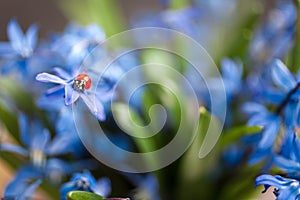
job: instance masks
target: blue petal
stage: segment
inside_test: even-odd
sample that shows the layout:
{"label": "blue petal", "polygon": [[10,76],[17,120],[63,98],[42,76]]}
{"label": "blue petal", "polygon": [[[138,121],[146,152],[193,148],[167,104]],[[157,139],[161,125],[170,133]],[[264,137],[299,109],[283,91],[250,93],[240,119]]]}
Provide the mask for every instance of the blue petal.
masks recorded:
{"label": "blue petal", "polygon": [[300,142],[298,137],[296,133],[294,133],[293,136],[293,141],[292,145],[294,153],[295,153],[296,159],[299,163],[300,161]]}
{"label": "blue petal", "polygon": [[268,123],[268,119],[269,115],[262,113],[263,114],[257,113],[259,114],[254,115],[248,120],[247,125],[250,126],[264,126]]}
{"label": "blue petal", "polygon": [[271,157],[269,156],[272,155],[271,149],[256,149],[254,153],[252,153],[248,161],[248,164],[252,166],[253,165],[257,164],[259,162],[263,159],[267,157],[267,156]]}
{"label": "blue petal", "polygon": [[67,198],[67,194],[71,191],[76,190],[76,183],[72,182],[68,182],[68,183],[63,184],[60,189],[60,196],[61,200],[66,200]]}
{"label": "blue petal", "polygon": [[30,143],[30,136],[28,131],[29,129],[29,122],[27,118],[24,114],[21,113],[20,115],[19,113],[18,120],[20,132],[20,135],[22,143],[28,147],[29,147]]}
{"label": "blue petal", "polygon": [[54,83],[63,84],[63,85],[67,84],[66,81],[57,76],[47,73],[41,73],[36,76],[36,80],[41,82],[45,82],[48,83],[46,82]]}
{"label": "blue petal", "polygon": [[13,19],[9,22],[7,30],[8,37],[10,41],[12,46],[17,52],[21,53],[22,51],[23,45],[24,35],[19,25],[15,19]]}
{"label": "blue petal", "polygon": [[23,199],[26,200],[30,199],[33,195],[37,187],[41,184],[42,180],[40,179],[36,181],[27,187],[24,193],[22,193],[22,198],[20,200],[22,199],[23,200]]}
{"label": "blue petal", "polygon": [[242,110],[242,111],[246,113],[251,115],[261,113],[267,113],[267,109],[261,104],[252,102],[248,102],[244,104],[243,103]]}
{"label": "blue petal", "polygon": [[0,64],[2,65],[0,69],[1,70],[1,74],[5,75],[11,72],[15,69],[17,68],[21,68],[19,61],[14,59],[12,60],[13,59],[8,59],[6,60],[2,60],[4,61]]}
{"label": "blue petal", "polygon": [[273,80],[277,86],[281,88],[287,92],[296,86],[296,81],[294,77],[289,71],[283,63],[278,59],[277,59],[273,62],[272,75]]}
{"label": "blue petal", "polygon": [[299,101],[295,111],[295,120],[296,126],[300,126],[300,103]]}
{"label": "blue petal", "polygon": [[0,147],[0,151],[6,151],[19,154],[24,156],[28,156],[29,155],[27,150],[19,146],[12,144],[1,144]]}
{"label": "blue petal", "polygon": [[10,199],[16,199],[16,198],[21,196],[21,194],[25,191],[28,186],[23,180],[14,179],[14,180],[7,185],[4,191],[4,198]]}
{"label": "blue petal", "polygon": [[242,64],[239,62],[237,62],[237,63],[230,59],[226,58],[222,60],[222,65],[221,63],[222,68],[222,71],[223,77],[236,83],[239,83],[240,79],[241,81],[242,71]]}
{"label": "blue petal", "polygon": [[71,173],[73,168],[72,165],[67,163],[60,159],[52,158],[53,159],[48,159],[45,171],[46,171],[46,175],[50,180],[50,182],[57,183],[67,174]]}
{"label": "blue petal", "polygon": [[46,97],[59,97],[59,98],[64,95],[64,87],[66,86],[62,85],[58,85],[54,87],[47,90],[45,94]]}
{"label": "blue petal", "polygon": [[95,187],[96,183],[96,180],[90,172],[91,171],[85,170],[84,171],[81,175],[81,173],[78,173],[74,174],[71,180],[72,181],[85,180],[89,183],[90,187],[93,187],[91,188]]}
{"label": "blue petal", "polygon": [[19,170],[15,176],[14,180],[9,183],[6,187],[4,191],[4,197],[11,198],[15,199],[16,197],[18,199],[24,197],[24,194],[27,194],[27,190],[29,194],[27,195],[33,194],[32,188],[33,189],[34,189],[40,184],[37,184],[41,181],[38,181],[32,184],[33,185],[28,184],[28,181],[31,180],[41,177],[42,174],[41,173],[30,166],[25,166]]}
{"label": "blue petal", "polygon": [[295,117],[295,112],[297,107],[295,106],[297,106],[297,102],[290,101],[286,106],[284,110],[285,115],[284,113],[285,120],[284,118],[285,124],[285,125],[287,128],[288,129],[292,129],[294,124],[294,121],[295,123],[297,119],[295,119],[296,115]]}
{"label": "blue petal", "polygon": [[271,91],[270,89],[266,89],[268,90],[263,92],[263,96],[264,96],[266,100],[272,104],[277,104],[278,106],[281,102],[282,104],[282,102],[286,96],[286,94],[284,94],[279,91]]}
{"label": "blue petal", "polygon": [[31,165],[26,165],[24,166],[19,170],[15,176],[15,179],[18,180],[24,180],[41,178],[43,175],[43,171],[40,170],[36,168]]}
{"label": "blue petal", "polygon": [[73,88],[70,84],[66,84],[68,85],[65,85],[65,105],[67,105],[67,106],[72,104],[79,98],[80,94],[76,91]]}
{"label": "blue petal", "polygon": [[44,153],[47,143],[48,145],[48,143],[50,139],[50,134],[48,130],[45,129],[41,132],[36,132],[33,137],[31,143],[31,149],[35,150],[39,149],[37,150],[42,150]]}
{"label": "blue petal", "polygon": [[91,98],[84,94],[82,94],[81,97],[91,112],[92,114],[96,116],[98,120],[103,121],[107,118],[106,117],[103,105],[102,104],[99,100],[94,98],[94,102]]}
{"label": "blue petal", "polygon": [[94,188],[92,188],[93,192],[100,195],[104,197],[106,197],[110,194],[111,190],[111,183],[110,179],[106,178],[101,178],[96,184]]}
{"label": "blue petal", "polygon": [[28,29],[26,33],[26,36],[28,48],[30,48],[32,50],[36,47],[38,35],[37,37],[38,27],[36,24],[32,24],[34,25],[31,25]]}
{"label": "blue petal", "polygon": [[66,80],[72,79],[71,75],[67,72],[61,68],[56,67],[53,69],[56,74],[60,77]]}
{"label": "blue petal", "polygon": [[2,57],[14,55],[16,54],[16,52],[12,47],[10,43],[4,42],[0,42],[0,57]]}
{"label": "blue petal", "polygon": [[275,164],[280,168],[287,171],[288,172],[296,172],[300,170],[300,163],[292,160],[287,159],[281,156],[276,156],[274,159]]}
{"label": "blue petal", "polygon": [[69,153],[73,153],[76,155],[81,155],[82,153],[83,147],[81,143],[80,139],[76,133],[76,132],[68,132],[66,133],[61,135],[57,135],[53,140],[51,144],[48,146],[47,150],[47,154],[50,155],[59,155]]}
{"label": "blue petal", "polygon": [[284,178],[280,176],[264,175],[260,175],[262,176],[257,177],[255,181],[255,184],[256,186],[264,184],[264,185],[268,185],[273,186],[280,189],[282,188],[286,188],[287,187],[294,182],[298,182],[296,180]]}
{"label": "blue petal", "polygon": [[263,136],[258,145],[258,148],[262,149],[266,149],[271,148],[276,138],[280,125],[280,122],[276,117],[273,122],[272,120],[269,125],[263,130]]}

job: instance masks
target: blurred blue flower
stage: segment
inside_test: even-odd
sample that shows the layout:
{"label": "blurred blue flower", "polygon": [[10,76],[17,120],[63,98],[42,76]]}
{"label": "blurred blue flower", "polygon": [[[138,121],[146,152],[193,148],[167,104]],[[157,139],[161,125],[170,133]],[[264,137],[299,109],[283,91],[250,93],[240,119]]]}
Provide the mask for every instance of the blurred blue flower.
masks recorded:
{"label": "blurred blue flower", "polygon": [[226,148],[223,153],[223,157],[224,163],[228,165],[229,167],[233,167],[238,166],[238,165],[242,160],[244,157],[246,153],[245,154],[245,150],[242,145],[233,144]]}
{"label": "blurred blue flower", "polygon": [[299,81],[298,77],[294,76],[287,68],[279,59],[275,59],[270,65],[271,69],[270,68],[271,79],[272,83],[267,84],[263,85],[261,90],[263,98],[263,101],[276,105],[276,110],[275,108],[274,113],[278,115],[283,115],[284,123],[288,129],[292,129],[297,123],[298,110],[297,108],[298,104],[298,100],[300,93],[299,87],[300,87]]}
{"label": "blurred blue flower", "polygon": [[[19,170],[18,169],[14,178],[6,187],[4,193],[4,197],[10,197],[14,199],[22,198],[26,197],[25,199],[30,198],[26,195],[32,195],[35,188],[40,184],[42,180],[50,182],[52,184],[60,184],[64,176],[70,174],[87,167],[92,168],[95,166],[95,162],[92,160],[81,160],[73,162],[68,163],[60,159],[55,158],[51,158],[45,161],[45,166],[42,167],[38,167],[31,164],[26,164],[22,166]],[[25,191],[26,196],[22,196]]]}
{"label": "blurred blue flower", "polygon": [[0,145],[0,150],[2,151],[6,151],[16,153],[30,158],[33,164],[39,167],[43,166],[44,164],[47,152],[47,146],[49,143],[50,138],[50,134],[48,130],[43,128],[39,121],[34,120],[31,124],[24,114],[20,114],[19,116],[20,136],[21,142],[23,143],[24,147],[19,146],[14,144],[6,143]]}
{"label": "blurred blue flower", "polygon": [[201,34],[200,30],[199,21],[200,20],[202,15],[200,10],[198,8],[194,7],[184,7],[179,9],[173,10],[169,9],[159,13],[151,13],[140,18],[133,25],[133,27],[158,27],[172,29],[182,32],[195,39],[199,39],[199,35]]}
{"label": "blurred blue flower", "polygon": [[61,109],[59,113],[56,117],[55,123],[56,137],[54,137],[48,149],[48,152],[56,152],[56,154],[60,154],[71,153],[74,157],[79,158],[83,156],[87,153],[85,148],[82,143],[79,136],[78,135],[76,127],[73,118],[73,114],[72,110],[65,107]]}
{"label": "blurred blue flower", "polygon": [[299,181],[293,179],[285,178],[282,177],[278,175],[274,176],[270,175],[262,175],[258,177],[257,177],[255,183],[256,186],[264,184],[265,189],[263,192],[267,191],[270,186],[276,187],[276,191],[274,192],[277,197],[275,198],[278,200],[284,200],[291,199],[295,200],[300,199],[300,185]]}
{"label": "blurred blue flower", "polygon": [[102,178],[97,181],[96,180],[89,171],[86,170],[82,173],[75,173],[72,177],[70,181],[62,185],[60,190],[61,200],[66,200],[67,195],[70,191],[74,191],[78,190],[83,191],[92,192],[101,196],[106,197],[110,194],[111,190],[111,184],[109,179],[107,178]]}
{"label": "blurred blue flower", "polygon": [[[99,99],[95,99],[92,94],[87,91],[90,87],[92,83],[91,78],[86,74],[78,74],[77,72],[69,73],[60,68],[55,68],[54,70],[57,75],[53,75],[48,73],[41,73],[36,76],[36,80],[42,82],[59,84],[59,85],[47,91],[48,95],[49,94],[59,91],[64,90],[65,105],[69,106],[70,105],[77,101],[80,96],[91,112],[93,114],[101,121],[105,120],[105,111],[102,103]],[[83,76],[83,80],[82,77],[78,78],[79,76]],[[102,96],[99,93],[98,96]]]}
{"label": "blurred blue flower", "polygon": [[276,3],[276,8],[272,10],[268,13],[267,19],[258,29],[254,35],[254,37],[250,45],[250,56],[254,61],[260,65],[260,63],[268,63],[273,59],[277,57],[282,57],[292,45],[295,28],[295,23],[297,16],[296,8],[295,7],[294,2],[290,0],[286,1],[282,1],[278,0]]}
{"label": "blurred blue flower", "polygon": [[[234,99],[234,97],[238,95],[242,87],[242,78],[243,68],[242,63],[238,60],[233,60],[228,58],[224,58],[221,63],[222,75],[221,77],[213,77],[205,80],[199,76],[197,71],[191,67],[188,68],[184,75],[188,78],[200,101],[204,104],[207,109],[211,108],[211,98],[217,98],[225,93],[226,97],[225,101],[218,101],[214,106],[216,107],[214,115],[218,116],[222,116],[222,113],[218,113],[218,111],[222,111],[222,108],[229,105]],[[230,114],[231,114],[229,109],[227,109],[226,118],[228,124],[231,118]],[[220,87],[223,83],[225,87]],[[225,91],[221,91],[221,89],[225,89]],[[220,99],[223,99],[222,95]]]}
{"label": "blurred blue flower", "polygon": [[33,196],[36,189],[41,183],[42,181],[39,179],[33,182],[29,182],[31,181],[24,179],[20,179],[16,174],[14,181],[13,181],[9,184],[7,186],[4,191],[3,196],[3,198],[9,200],[9,199],[20,200],[26,200],[31,199],[32,195]]}
{"label": "blurred blue flower", "polygon": [[[271,63],[270,74],[272,84],[262,86],[261,91],[266,101],[275,104],[275,108],[273,112],[268,111],[266,107],[258,103],[248,103],[244,104],[243,108],[246,112],[252,116],[248,121],[248,125],[256,125],[263,126],[264,128],[261,133],[261,138],[257,141],[258,143],[254,155],[250,158],[250,163],[255,163],[268,154],[274,155],[272,149],[274,143],[279,131],[281,124],[285,126],[286,130],[286,137],[288,141],[293,129],[298,125],[299,109],[299,104],[298,100],[300,92],[299,89],[300,85],[297,79],[278,58]],[[278,156],[274,156],[275,161],[278,160]]]}
{"label": "blurred blue flower", "polygon": [[0,42],[0,56],[3,60],[1,68],[1,73],[5,74],[15,69],[20,72],[23,76],[27,73],[28,62],[27,59],[31,57],[37,44],[37,32],[38,28],[37,25],[33,25],[28,28],[26,34],[23,33],[19,25],[15,19],[12,19],[9,23],[7,29],[8,39],[9,37],[9,42]]}
{"label": "blurred blue flower", "polygon": [[192,0],[192,1],[195,5],[197,7],[208,13],[212,18],[216,18],[219,21],[221,21],[229,17],[235,10],[237,6],[237,0],[229,0],[225,2],[221,0],[212,0],[208,1],[200,0]]}
{"label": "blurred blue flower", "polygon": [[[67,70],[71,71],[81,65],[83,61],[92,51],[98,45],[105,39],[105,34],[103,30],[99,26],[95,24],[91,24],[85,27],[80,26],[74,23],[68,25],[63,33],[55,35],[50,38],[50,47],[51,51],[56,52],[60,58],[61,62],[61,67]],[[103,50],[105,49],[100,49]]]}
{"label": "blurred blue flower", "polygon": [[49,131],[43,128],[39,121],[35,120],[31,121],[23,114],[20,114],[19,117],[20,135],[21,141],[25,147],[23,147],[13,144],[8,143],[4,143],[0,145],[0,151],[5,151],[19,154],[26,157],[30,158],[33,165],[38,168],[42,168],[46,166],[47,162],[47,157],[52,157],[54,156],[67,154],[76,151],[69,147],[72,145],[74,145],[74,149],[80,147],[75,145],[76,142],[72,141],[76,138],[72,137],[72,132],[68,132],[70,137],[66,138],[64,134],[58,134],[51,140]]}
{"label": "blurred blue flower", "polygon": [[159,184],[156,176],[152,174],[148,174],[144,176],[139,174],[125,174],[133,184],[137,187],[135,191],[134,192],[134,199],[143,199],[160,200],[159,188]]}
{"label": "blurred blue flower", "polygon": [[280,154],[275,156],[274,160],[274,164],[281,169],[288,173],[288,177],[296,178],[300,178],[300,143],[299,138],[298,138],[296,133],[292,132],[287,132],[286,137],[285,135],[285,140],[281,148]]}
{"label": "blurred blue flower", "polygon": [[[27,190],[32,194],[32,190],[39,185],[40,181],[36,182],[38,180],[44,180],[46,179],[53,183],[59,183],[64,175],[72,173],[85,167],[92,167],[96,164],[90,160],[78,161],[72,163],[68,163],[58,158],[53,158],[53,156],[68,154],[71,151],[70,144],[74,144],[72,136],[67,139],[60,139],[60,135],[55,136],[52,142],[50,139],[50,132],[43,128],[43,127],[38,120],[29,121],[29,119],[24,114],[20,114],[19,117],[20,139],[24,146],[23,147],[13,144],[5,143],[0,145],[0,151],[6,151],[16,153],[26,157],[30,159],[30,163],[23,166],[17,171],[17,175],[15,177],[8,185],[4,195],[10,197],[19,198],[18,196]],[[27,196],[21,198],[27,199]],[[37,184],[30,185],[34,182]]]}
{"label": "blurred blue flower", "polygon": [[250,126],[262,126],[263,130],[259,133],[260,138],[255,138],[257,139],[257,143],[254,148],[254,152],[250,158],[249,162],[250,164],[254,164],[261,160],[263,158],[267,156],[271,156],[272,154],[272,148],[279,130],[281,124],[280,117],[277,115],[269,112],[263,105],[256,103],[245,103],[243,107],[244,111],[251,115],[251,118],[249,119],[247,124]]}
{"label": "blurred blue flower", "polygon": [[224,58],[221,63],[222,75],[222,77],[225,87],[227,99],[229,102],[231,101],[234,95],[238,94],[242,86],[242,80],[243,66],[241,62],[242,61],[236,60],[235,61],[228,58]]}

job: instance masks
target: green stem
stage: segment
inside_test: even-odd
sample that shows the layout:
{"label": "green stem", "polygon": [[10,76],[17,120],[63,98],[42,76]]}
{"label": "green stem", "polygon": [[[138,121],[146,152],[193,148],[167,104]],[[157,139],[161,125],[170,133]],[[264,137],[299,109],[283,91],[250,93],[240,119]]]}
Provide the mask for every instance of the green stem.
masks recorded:
{"label": "green stem", "polygon": [[121,14],[122,13],[115,0],[88,0],[89,6],[89,8],[91,12],[92,18],[105,30],[107,37],[109,37],[120,32],[124,31],[125,29],[123,26],[125,23]]}

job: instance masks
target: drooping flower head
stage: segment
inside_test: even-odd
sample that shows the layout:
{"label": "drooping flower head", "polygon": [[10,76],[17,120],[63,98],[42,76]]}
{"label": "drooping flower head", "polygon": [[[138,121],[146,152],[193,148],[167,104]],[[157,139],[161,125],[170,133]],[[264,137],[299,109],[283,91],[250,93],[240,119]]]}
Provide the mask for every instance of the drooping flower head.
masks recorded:
{"label": "drooping flower head", "polygon": [[82,173],[75,173],[72,177],[70,181],[62,185],[62,186],[60,190],[61,200],[66,200],[67,195],[70,191],[74,191],[78,190],[83,191],[92,192],[101,196],[106,197],[109,195],[111,190],[110,181],[108,178],[102,178],[97,181],[96,180],[89,171],[85,171]]}

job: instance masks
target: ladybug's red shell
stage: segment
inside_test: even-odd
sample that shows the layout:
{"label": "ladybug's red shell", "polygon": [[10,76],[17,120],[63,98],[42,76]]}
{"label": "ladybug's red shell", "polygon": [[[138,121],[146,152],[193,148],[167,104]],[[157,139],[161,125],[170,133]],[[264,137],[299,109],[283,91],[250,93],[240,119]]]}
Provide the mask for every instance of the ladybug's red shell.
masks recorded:
{"label": "ladybug's red shell", "polygon": [[88,90],[91,86],[92,82],[90,77],[86,74],[78,74],[74,80],[73,87],[76,90],[81,91]]}

